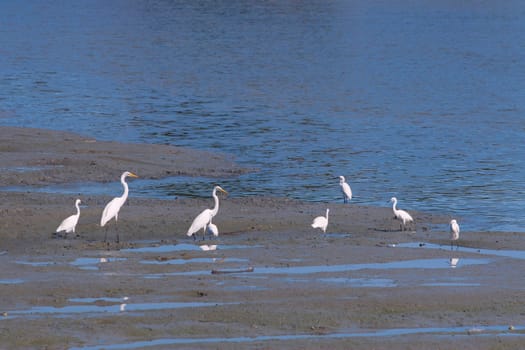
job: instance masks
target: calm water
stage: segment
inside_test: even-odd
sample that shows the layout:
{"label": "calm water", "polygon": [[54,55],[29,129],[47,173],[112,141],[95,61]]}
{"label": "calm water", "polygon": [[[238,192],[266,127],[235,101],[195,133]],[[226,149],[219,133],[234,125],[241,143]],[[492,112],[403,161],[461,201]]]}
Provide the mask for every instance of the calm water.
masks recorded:
{"label": "calm water", "polygon": [[[398,196],[402,208],[444,212],[459,217],[464,229],[525,230],[525,162],[523,158],[525,135],[525,1],[392,0],[360,1],[348,0],[262,1],[248,0],[184,1],[0,1],[0,124],[69,130],[109,140],[170,144],[232,153],[241,164],[261,170],[238,179],[220,180],[234,196],[245,196],[263,193],[315,201],[342,201],[336,176],[345,174],[355,193],[354,203],[386,206],[390,196]],[[176,193],[180,183],[151,189],[154,196]],[[200,194],[209,196],[207,183],[194,179]]]}

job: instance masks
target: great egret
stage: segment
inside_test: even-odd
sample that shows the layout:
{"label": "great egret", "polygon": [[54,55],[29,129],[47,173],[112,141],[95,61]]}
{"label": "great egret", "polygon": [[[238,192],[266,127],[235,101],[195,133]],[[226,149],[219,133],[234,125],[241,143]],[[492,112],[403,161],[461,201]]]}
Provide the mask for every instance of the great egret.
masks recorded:
{"label": "great egret", "polygon": [[321,216],[315,217],[311,226],[314,228],[320,228],[325,234],[327,228],[329,216],[329,210],[327,207],[326,213],[326,217]]}
{"label": "great egret", "polygon": [[[124,192],[122,196],[113,198],[105,207],[103,211],[100,223],[100,227],[104,227],[108,221],[115,217],[115,222],[119,221],[118,220],[118,214],[121,208],[125,202],[128,196],[129,191],[128,186],[125,180],[126,177],[138,178],[138,176],[131,172],[125,171],[121,176],[120,181],[124,188]],[[117,231],[117,244],[119,241],[119,235]],[[106,228],[105,241],[107,240],[107,230]]]}
{"label": "great egret", "polygon": [[201,229],[203,229],[203,239],[205,238],[206,230],[207,226],[211,223],[212,218],[217,215],[219,208],[219,200],[217,195],[217,191],[220,191],[226,194],[229,193],[223,189],[219,186],[215,186],[213,190],[212,195],[214,199],[215,205],[213,209],[206,209],[199,214],[193,221],[190,227],[187,232],[187,236],[193,236],[194,240],[196,239],[195,234],[197,232]]}
{"label": "great egret", "polygon": [[77,212],[76,214],[70,216],[63,220],[56,230],[56,233],[62,232],[66,232],[64,237],[67,238],[67,233],[71,232],[75,233],[75,228],[78,222],[80,214],[80,210],[79,205],[81,202],[81,200],[76,198],[75,205]]}
{"label": "great egret", "polygon": [[341,189],[343,194],[344,203],[348,203],[348,201],[352,199],[352,191],[348,183],[346,183],[345,178],[344,176],[339,176]]}
{"label": "great egret", "polygon": [[460,228],[458,223],[456,222],[458,221],[454,219],[450,221],[450,235],[451,245],[451,249],[453,249],[453,242],[456,241],[456,246],[458,247],[457,241],[459,238]]}
{"label": "great egret", "polygon": [[396,197],[392,197],[390,201],[391,202],[393,203],[393,211],[395,218],[402,221],[401,230],[404,231],[407,223],[410,223],[414,221],[410,214],[407,212],[403,210],[398,210],[396,207],[397,203],[397,199]]}

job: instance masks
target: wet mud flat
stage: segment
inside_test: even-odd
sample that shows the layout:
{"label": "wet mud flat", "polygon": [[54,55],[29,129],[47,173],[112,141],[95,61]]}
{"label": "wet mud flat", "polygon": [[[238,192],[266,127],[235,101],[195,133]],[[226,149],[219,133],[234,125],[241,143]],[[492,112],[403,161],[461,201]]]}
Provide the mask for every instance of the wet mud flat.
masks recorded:
{"label": "wet mud flat", "polygon": [[11,199],[27,202],[28,197],[48,203],[39,210],[26,206],[25,235],[7,239],[0,255],[3,268],[0,280],[0,332],[4,348],[114,349],[215,348],[281,348],[285,349],[316,348],[464,348],[468,349],[515,348],[524,342],[522,297],[523,293],[522,273],[525,263],[525,249],[519,234],[467,232],[463,234],[465,247],[451,250],[443,230],[445,218],[419,213],[417,232],[399,232],[388,208],[368,208],[334,204],[328,234],[323,234],[308,227],[313,217],[324,205],[295,202],[278,198],[224,199],[216,222],[222,233],[220,238],[194,241],[184,235],[192,217],[205,203],[199,200],[175,200],[166,205],[166,201],[137,199],[123,209],[118,229],[123,242],[103,242],[104,231],[96,227],[98,212],[95,204],[84,210],[77,236],[53,239],[50,232],[57,218],[44,208],[59,207],[58,203],[66,200],[62,196],[11,194]]}
{"label": "wet mud flat", "polygon": [[[194,241],[184,235],[195,215],[212,204],[212,199],[184,199],[164,200],[130,197],[129,203],[122,208],[117,227],[109,225],[109,242],[103,242],[105,232],[98,225],[103,206],[111,197],[92,195],[85,198],[76,235],[65,238],[51,235],[60,220],[71,213],[75,196],[32,192],[1,192],[0,215],[0,265],[0,348],[13,349],[218,349],[305,349],[363,349],[378,348],[401,349],[441,348],[484,349],[516,349],[524,344],[523,272],[525,265],[525,244],[520,233],[462,232],[459,249],[450,249],[447,230],[448,217],[412,211],[417,223],[416,231],[400,232],[390,208],[361,207],[352,204],[330,203],[330,222],[326,235],[310,227],[313,218],[325,212],[327,203],[307,203],[281,198],[257,197],[237,198],[221,197],[221,208],[214,222],[222,233],[218,238]],[[73,160],[67,167],[53,167],[53,176],[71,182],[79,171]],[[39,183],[38,171],[24,171],[24,181],[31,184]],[[60,147],[50,146],[54,150],[43,158],[60,159]],[[4,172],[7,178],[17,179],[14,166]],[[114,243],[115,229],[120,233],[121,243]],[[16,166],[34,166],[31,161]]]}

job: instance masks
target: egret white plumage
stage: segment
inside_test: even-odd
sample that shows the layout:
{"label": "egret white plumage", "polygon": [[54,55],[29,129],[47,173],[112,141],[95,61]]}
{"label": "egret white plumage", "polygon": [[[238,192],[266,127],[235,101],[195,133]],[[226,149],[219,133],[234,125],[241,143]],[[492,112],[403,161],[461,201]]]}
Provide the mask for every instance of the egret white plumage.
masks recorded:
{"label": "egret white plumage", "polygon": [[344,203],[348,203],[348,201],[352,199],[352,191],[349,185],[346,181],[344,176],[339,176],[341,189],[343,194]]}
{"label": "egret white plumage", "polygon": [[[193,221],[190,227],[187,232],[187,236],[192,236],[196,240],[195,233],[202,229],[203,231],[203,239],[205,238],[206,230],[207,226],[210,224],[212,219],[217,215],[219,208],[219,200],[217,194],[217,190],[227,194],[229,193],[223,189],[219,186],[215,186],[212,192],[212,196],[214,199],[215,204],[213,209],[206,209],[199,214]],[[218,229],[217,232],[218,235]]]}
{"label": "egret white plumage", "polygon": [[208,235],[212,235],[216,237],[220,235],[219,234],[218,227],[210,221],[209,224],[207,226],[206,231]]}
{"label": "egret white plumage", "polygon": [[456,246],[458,247],[457,241],[459,238],[460,228],[458,222],[457,224],[457,220],[454,219],[450,221],[450,233],[451,247],[452,250],[453,246],[453,242],[456,241]]}
{"label": "egret white plumage", "polygon": [[410,223],[414,221],[411,215],[407,212],[396,208],[397,203],[397,199],[396,197],[392,197],[389,201],[393,203],[393,212],[396,219],[401,220],[402,224],[400,228],[403,232],[405,230],[407,223]]}
{"label": "egret white plumage", "polygon": [[79,219],[80,214],[80,210],[79,206],[81,202],[81,200],[76,198],[75,205],[77,212],[63,220],[56,230],[56,233],[63,232],[65,232],[65,237],[67,237],[67,233],[74,232]]}
{"label": "egret white plumage", "polygon": [[310,225],[314,228],[320,228],[325,234],[328,225],[329,215],[329,210],[327,207],[326,213],[326,217],[322,216],[317,216],[319,217],[314,218],[313,223]]}
{"label": "egret white plumage", "polygon": [[[127,199],[129,191],[128,186],[125,180],[127,176],[128,177],[138,178],[138,176],[131,172],[127,171],[122,174],[120,180],[124,188],[123,196],[113,198],[105,207],[103,211],[100,223],[100,227],[104,227],[108,221],[115,217],[115,222],[119,221],[118,220],[118,215],[121,208],[124,204]],[[117,231],[117,237],[116,241],[119,242],[119,235]],[[105,237],[105,242],[107,239],[107,228],[106,230]]]}

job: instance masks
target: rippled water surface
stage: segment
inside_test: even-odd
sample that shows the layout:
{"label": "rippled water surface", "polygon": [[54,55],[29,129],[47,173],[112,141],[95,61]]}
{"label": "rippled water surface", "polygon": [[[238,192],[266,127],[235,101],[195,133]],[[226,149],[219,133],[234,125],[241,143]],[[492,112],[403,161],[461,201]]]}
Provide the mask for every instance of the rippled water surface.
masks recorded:
{"label": "rippled water surface", "polygon": [[[240,164],[261,170],[237,179],[219,179],[234,196],[266,194],[329,202],[341,200],[336,176],[345,174],[355,192],[354,203],[386,206],[390,196],[398,196],[402,208],[444,212],[459,217],[464,229],[525,230],[524,161],[525,2],[515,0],[496,2],[344,0],[268,1],[60,1],[0,2],[0,124],[69,130],[108,140],[161,143],[232,153]],[[209,186],[198,179],[151,188],[153,196],[174,195],[195,185],[195,195],[209,196]]]}

